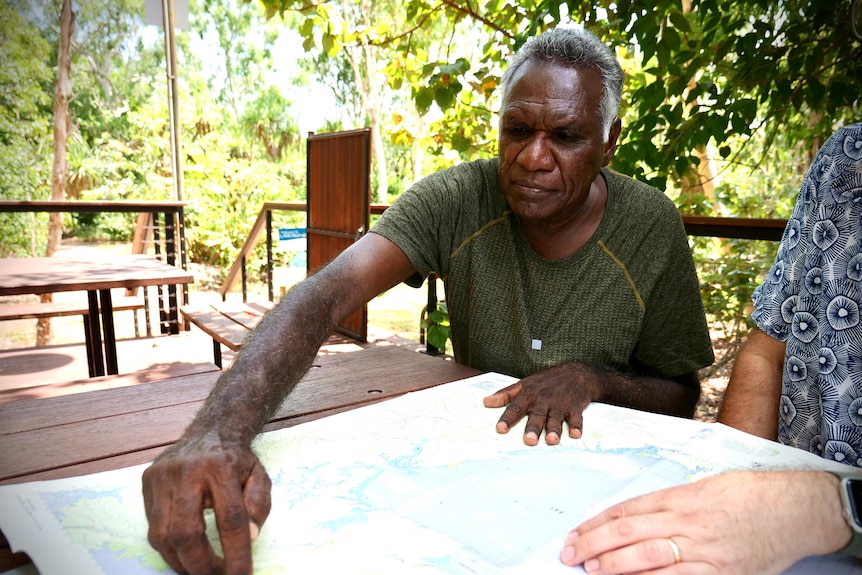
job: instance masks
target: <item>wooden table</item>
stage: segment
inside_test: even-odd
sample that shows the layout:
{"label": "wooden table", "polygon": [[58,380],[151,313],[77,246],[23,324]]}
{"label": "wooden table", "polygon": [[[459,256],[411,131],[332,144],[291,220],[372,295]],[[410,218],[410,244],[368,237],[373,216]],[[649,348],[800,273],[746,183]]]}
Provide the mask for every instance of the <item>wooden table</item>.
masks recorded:
{"label": "wooden table", "polygon": [[[132,386],[50,398],[21,401],[0,405],[0,484],[60,478],[111,470],[152,461],[166,446],[176,441],[201,406],[220,374],[214,372],[158,381]],[[374,345],[366,347],[336,336],[322,348],[310,370],[265,427],[266,431],[287,427],[403,394],[479,374],[477,370],[395,345]],[[25,554],[12,554],[4,538],[0,537],[0,571],[29,562]]]}
{"label": "wooden table", "polygon": [[176,285],[193,283],[194,278],[192,273],[149,256],[141,255],[129,255],[102,259],[74,258],[0,258],[0,296],[49,293],[86,290],[88,294],[89,312],[84,318],[86,344],[90,377],[119,373],[118,369],[111,294],[111,288],[132,288],[152,286],[166,286],[170,287],[167,305],[159,304],[164,308],[162,312],[177,329],[179,324]]}

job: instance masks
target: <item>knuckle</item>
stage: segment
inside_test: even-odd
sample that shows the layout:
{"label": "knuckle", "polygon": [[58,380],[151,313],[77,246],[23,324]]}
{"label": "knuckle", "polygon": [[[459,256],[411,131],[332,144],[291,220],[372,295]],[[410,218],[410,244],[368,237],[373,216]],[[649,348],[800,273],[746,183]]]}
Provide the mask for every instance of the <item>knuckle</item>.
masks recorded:
{"label": "knuckle", "polygon": [[642,543],[640,550],[643,556],[644,561],[652,565],[659,565],[666,561],[666,554],[668,549],[663,545],[667,543],[662,539],[652,539]]}
{"label": "knuckle", "polygon": [[255,471],[259,470],[261,472],[256,476],[258,476],[262,487],[266,492],[268,496],[272,486],[272,481],[269,475],[265,471],[262,466],[256,466]]}
{"label": "knuckle", "polygon": [[162,533],[153,529],[149,529],[147,536],[148,541],[151,546],[155,549],[160,552],[167,550],[169,548],[166,536]]}
{"label": "knuckle", "polygon": [[520,418],[524,416],[526,412],[526,408],[518,402],[514,402],[509,405],[504,413],[504,417],[509,416]]}
{"label": "knuckle", "polygon": [[608,508],[607,513],[610,519],[614,520],[618,520],[624,518],[626,514],[626,509],[624,503],[618,503]]}
{"label": "knuckle", "polygon": [[201,540],[203,534],[197,528],[178,528],[173,530],[163,538],[169,548],[179,551],[186,549],[198,544]]}
{"label": "knuckle", "polygon": [[247,529],[248,520],[246,511],[244,506],[240,505],[227,505],[222,511],[218,520],[220,531],[237,531],[241,529]]}
{"label": "knuckle", "polygon": [[626,537],[630,537],[634,534],[635,530],[635,526],[630,517],[622,516],[617,522],[616,527],[617,531],[621,536]]}

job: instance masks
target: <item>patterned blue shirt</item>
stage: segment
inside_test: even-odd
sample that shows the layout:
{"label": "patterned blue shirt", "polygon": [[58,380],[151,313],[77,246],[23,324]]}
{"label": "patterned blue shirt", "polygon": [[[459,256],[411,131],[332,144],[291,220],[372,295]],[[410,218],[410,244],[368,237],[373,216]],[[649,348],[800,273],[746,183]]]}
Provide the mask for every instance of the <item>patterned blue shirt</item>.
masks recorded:
{"label": "patterned blue shirt", "polygon": [[862,122],[841,128],[822,146],[804,179],[798,198],[783,235],[776,261],[765,280],[753,294],[755,310],[751,316],[761,330],[786,344],[779,412],[778,441],[839,462],[862,467],[862,316],[862,156]]}

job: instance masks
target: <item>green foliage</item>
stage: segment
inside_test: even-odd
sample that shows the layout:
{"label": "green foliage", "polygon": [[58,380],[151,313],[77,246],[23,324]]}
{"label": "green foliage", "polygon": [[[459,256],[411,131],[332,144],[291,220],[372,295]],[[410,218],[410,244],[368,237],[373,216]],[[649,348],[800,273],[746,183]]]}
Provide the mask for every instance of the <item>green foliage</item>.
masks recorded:
{"label": "green foliage", "polygon": [[[304,196],[304,179],[292,171],[293,166],[278,164],[236,153],[246,145],[215,129],[194,140],[188,150],[185,178],[188,193],[189,205],[186,212],[188,251],[191,261],[210,264],[226,271],[235,260],[264,202],[269,201],[296,201]],[[249,270],[263,269],[265,258],[265,244],[261,242],[254,256],[247,263]]]}
{"label": "green foliage", "polygon": [[445,352],[447,343],[451,338],[451,332],[447,305],[445,300],[437,303],[437,308],[425,317],[420,323],[420,327],[426,331],[426,336],[427,342],[441,351]]}
{"label": "green foliage", "polygon": [[[49,63],[50,47],[35,27],[22,18],[19,11],[5,5],[0,8],[0,62],[5,63],[0,68],[0,199],[45,199],[50,196],[50,169],[51,99],[49,95],[52,73]],[[34,218],[29,213],[15,214],[0,214],[0,228],[3,232],[0,242],[0,256],[21,256],[41,253],[47,231],[47,218]]]}
{"label": "green foliage", "polygon": [[[778,138],[810,145],[828,136],[836,127],[858,116],[862,73],[862,44],[851,39],[846,6],[807,0],[785,3],[767,3],[756,0],[739,0],[719,3],[712,0],[695,1],[691,14],[681,14],[674,4],[639,1],[620,4],[604,35],[612,39],[616,34],[639,49],[642,72],[629,78],[625,135],[615,159],[615,167],[664,188],[679,181],[697,161],[691,153],[699,147],[712,146],[722,158],[733,159],[743,154],[756,163]],[[747,136],[762,135],[755,143]]]}
{"label": "green foliage", "polygon": [[74,237],[87,241],[121,241],[128,242],[132,240],[132,233],[137,219],[135,214],[110,212],[95,214],[70,214],[73,224],[68,227],[74,231]]}
{"label": "green foliage", "polygon": [[[828,136],[838,126],[859,116],[862,70],[862,44],[850,36],[847,2],[836,5],[815,0],[772,3],[755,0],[695,0],[686,14],[677,1],[590,2],[573,0],[481,0],[475,3],[433,2],[411,0],[403,5],[405,21],[396,20],[373,36],[374,45],[391,47],[387,75],[394,90],[408,84],[420,115],[439,107],[451,120],[438,123],[430,150],[439,156],[449,150],[490,154],[492,98],[498,77],[511,53],[530,37],[557,24],[580,23],[616,47],[626,66],[627,82],[624,98],[624,132],[613,163],[617,169],[664,189],[679,185],[698,162],[697,150],[713,150],[716,157],[731,161],[743,156],[756,163],[780,137],[810,145]],[[299,27],[309,50],[328,37],[329,52],[338,52],[338,39],[349,38],[327,3],[312,6],[300,0],[262,0],[269,16],[293,10],[303,18]],[[432,29],[437,37],[482,39],[480,51],[474,51],[472,41],[450,42],[437,58],[428,51],[429,41],[421,32]],[[747,136],[761,134],[756,147]],[[470,108],[484,107],[483,112],[467,113]],[[472,101],[461,97],[468,90],[473,96]]]}
{"label": "green foliage", "polygon": [[249,103],[240,119],[240,123],[249,138],[259,144],[270,161],[280,161],[285,154],[287,147],[292,146],[297,153],[301,141],[298,124],[290,111],[291,102],[284,98],[277,87],[270,86]]}
{"label": "green foliage", "polygon": [[705,238],[692,239],[692,248],[700,281],[702,298],[707,316],[713,330],[717,331],[729,346],[721,361],[713,365],[709,370],[716,371],[733,358],[753,323],[748,317],[752,310],[751,296],[756,288],[763,280],[775,258],[776,245],[769,241]]}
{"label": "green foliage", "polygon": [[249,100],[267,88],[266,73],[274,64],[273,44],[277,36],[277,31],[266,26],[263,14],[254,3],[238,0],[226,2],[219,0],[198,0],[194,10],[194,18],[189,18],[194,32],[201,38],[215,35],[219,44],[214,54],[208,55],[208,59],[214,59],[218,61],[207,80],[210,88],[216,96],[216,102],[226,107],[236,119],[241,117]]}

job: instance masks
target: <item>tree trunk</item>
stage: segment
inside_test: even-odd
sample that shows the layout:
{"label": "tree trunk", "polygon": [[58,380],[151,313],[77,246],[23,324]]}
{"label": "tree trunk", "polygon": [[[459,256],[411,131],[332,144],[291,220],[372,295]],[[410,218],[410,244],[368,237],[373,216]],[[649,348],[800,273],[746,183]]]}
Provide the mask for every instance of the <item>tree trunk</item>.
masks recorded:
{"label": "tree trunk", "polygon": [[[369,124],[374,165],[377,176],[376,202],[388,204],[388,175],[386,161],[386,154],[381,133],[381,120],[382,112],[381,95],[385,87],[385,78],[378,68],[378,49],[364,40],[361,44],[346,47],[346,53],[354,75],[354,82],[359,92],[364,113]],[[363,0],[361,10],[364,20],[363,24],[367,27],[372,27],[370,16],[373,7],[367,0]],[[349,10],[347,0],[342,0],[342,10],[345,20],[349,19]]]}
{"label": "tree trunk", "polygon": [[[707,146],[698,146],[695,151],[695,155],[699,158],[698,164],[689,169],[680,182],[681,194],[685,197],[690,199],[701,194],[712,204],[712,215],[719,216],[721,207],[715,199],[716,176]],[[691,0],[682,0],[683,14],[688,14],[692,11]],[[686,94],[696,87],[696,79],[691,77],[686,90]],[[698,98],[687,104],[690,111],[700,105],[700,99]]]}
{"label": "tree trunk", "polygon": [[376,114],[372,118],[370,123],[372,144],[372,150],[374,157],[374,162],[377,174],[377,190],[378,202],[384,204],[388,204],[388,175],[386,161],[386,155],[383,140],[381,133],[381,124],[379,116],[379,110],[375,110]]}
{"label": "tree trunk", "polygon": [[[54,157],[52,173],[52,200],[64,200],[68,169],[66,144],[71,123],[69,111],[69,101],[71,94],[71,39],[74,29],[74,17],[71,0],[63,0],[61,14],[57,77],[55,85],[53,130],[54,138]],[[48,258],[56,252],[60,244],[62,232],[61,213],[51,213],[49,217],[48,239],[45,254]],[[37,321],[37,346],[48,345],[51,341],[51,329],[50,318],[42,318]],[[40,297],[42,302],[52,302],[52,294],[45,294]]]}

